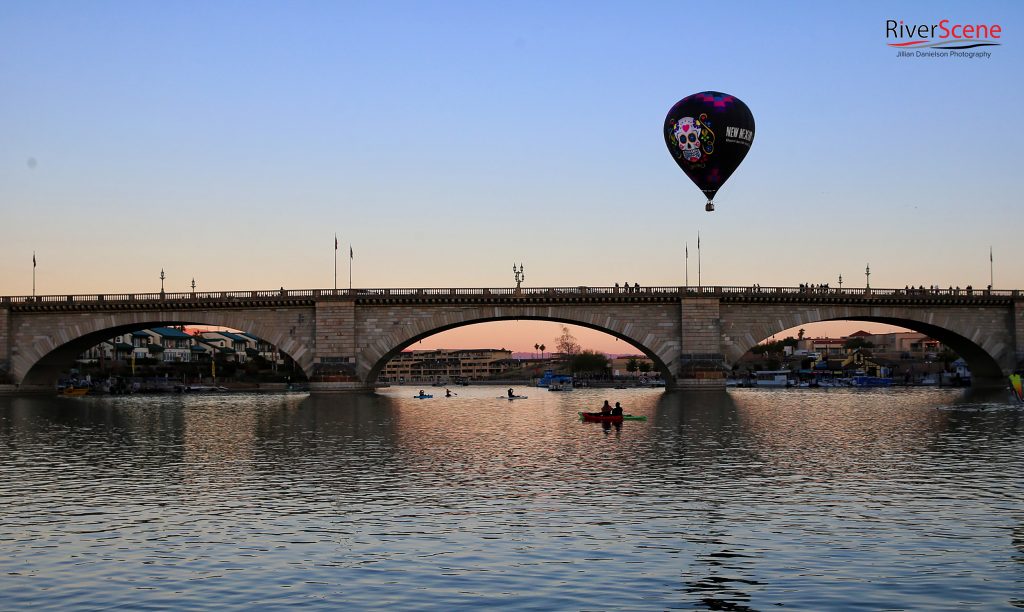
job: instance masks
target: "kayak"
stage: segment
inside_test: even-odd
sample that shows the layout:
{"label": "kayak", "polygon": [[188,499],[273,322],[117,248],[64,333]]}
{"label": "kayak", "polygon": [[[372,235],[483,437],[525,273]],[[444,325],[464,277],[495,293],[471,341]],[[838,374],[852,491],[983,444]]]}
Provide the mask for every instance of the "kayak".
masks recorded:
{"label": "kayak", "polygon": [[593,413],[579,412],[578,414],[583,421],[598,422],[621,422],[624,420],[647,421],[647,415],[602,415],[599,413]]}
{"label": "kayak", "polygon": [[429,394],[423,394],[421,395],[416,395],[412,396],[413,398],[418,399],[426,399],[433,398],[433,395]]}
{"label": "kayak", "polygon": [[529,397],[527,396],[513,395],[515,396],[500,396],[496,399],[505,399],[509,400],[520,399],[526,399]]}

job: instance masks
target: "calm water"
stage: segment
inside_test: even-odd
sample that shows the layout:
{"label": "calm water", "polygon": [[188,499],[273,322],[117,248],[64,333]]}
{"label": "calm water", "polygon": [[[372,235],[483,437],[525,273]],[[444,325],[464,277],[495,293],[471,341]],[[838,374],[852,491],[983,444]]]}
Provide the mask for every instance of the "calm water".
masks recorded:
{"label": "calm water", "polygon": [[[666,394],[656,390],[551,392],[521,388],[529,400],[498,400],[502,387],[464,387],[456,398],[412,399],[417,389],[396,386],[375,396],[316,398],[300,395],[0,399],[0,591],[3,609],[273,609],[301,605],[312,608],[706,609],[1010,609],[1024,606],[1024,412],[1009,403],[974,404],[955,390],[738,390],[719,395]],[[576,412],[607,397],[650,419],[614,427],[577,421]]]}

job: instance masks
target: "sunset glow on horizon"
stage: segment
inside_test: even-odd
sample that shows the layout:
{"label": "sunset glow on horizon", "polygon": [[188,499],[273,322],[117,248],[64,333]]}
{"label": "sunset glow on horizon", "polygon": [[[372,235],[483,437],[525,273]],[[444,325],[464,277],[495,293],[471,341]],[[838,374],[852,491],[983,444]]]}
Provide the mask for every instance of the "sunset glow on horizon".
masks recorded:
{"label": "sunset glow on horizon", "polygon": [[[470,325],[439,333],[413,344],[408,350],[480,348],[507,349],[517,353],[535,353],[534,344],[544,344],[546,353],[557,352],[556,346],[563,327],[561,323],[542,321],[504,321]],[[641,350],[630,343],[616,338],[604,332],[576,325],[563,325],[569,329],[582,348],[610,354],[641,354]],[[802,326],[807,337],[843,337],[860,330],[876,333],[887,333],[906,329],[883,324],[847,321],[833,321],[809,324]],[[797,335],[797,327],[774,335],[778,339]]]}

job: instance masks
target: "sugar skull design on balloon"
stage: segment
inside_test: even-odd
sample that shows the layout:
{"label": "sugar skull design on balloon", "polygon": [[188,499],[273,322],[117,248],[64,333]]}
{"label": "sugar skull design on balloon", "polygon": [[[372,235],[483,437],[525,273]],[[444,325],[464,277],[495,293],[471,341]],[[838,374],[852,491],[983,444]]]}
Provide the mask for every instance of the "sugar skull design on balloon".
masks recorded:
{"label": "sugar skull design on balloon", "polygon": [[[674,161],[685,174],[707,198],[705,210],[714,211],[713,198],[743,160],[752,145],[755,126],[754,119],[748,107],[733,95],[715,91],[704,91],[685,97],[672,106],[666,116],[662,126],[664,140]],[[716,131],[722,137],[716,139]]]}
{"label": "sugar skull design on balloon", "polygon": [[698,118],[690,117],[684,117],[678,120],[673,131],[673,135],[685,161],[693,163],[700,161],[704,155],[710,155],[714,150],[715,135],[711,128],[706,114],[701,114]]}

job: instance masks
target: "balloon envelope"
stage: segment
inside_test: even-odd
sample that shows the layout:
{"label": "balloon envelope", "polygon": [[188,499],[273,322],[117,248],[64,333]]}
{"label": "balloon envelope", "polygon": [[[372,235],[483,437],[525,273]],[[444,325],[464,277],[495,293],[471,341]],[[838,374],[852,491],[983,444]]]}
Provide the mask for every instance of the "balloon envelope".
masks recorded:
{"label": "balloon envelope", "polygon": [[754,119],[748,107],[735,96],[715,91],[706,91],[685,97],[673,106],[666,117],[664,127],[664,137],[670,152],[678,165],[705,195],[708,200],[706,210],[714,210],[712,200],[717,192],[742,161],[749,150],[754,137]]}

